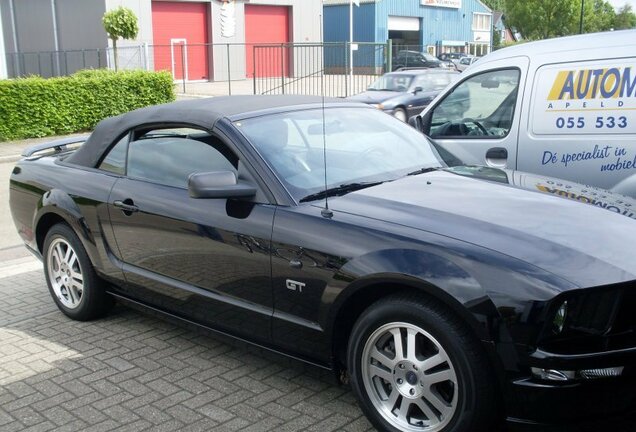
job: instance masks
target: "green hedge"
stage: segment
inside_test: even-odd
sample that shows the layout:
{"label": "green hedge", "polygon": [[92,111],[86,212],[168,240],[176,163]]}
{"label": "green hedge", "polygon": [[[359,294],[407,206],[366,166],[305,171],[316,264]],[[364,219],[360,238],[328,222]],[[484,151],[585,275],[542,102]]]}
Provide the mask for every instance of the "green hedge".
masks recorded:
{"label": "green hedge", "polygon": [[37,76],[12,80],[0,80],[0,141],[55,135],[60,135],[92,129],[96,123],[107,117],[120,114],[141,107],[173,101],[175,97],[172,77],[168,72],[86,70],[78,72],[71,76],[45,79]]}

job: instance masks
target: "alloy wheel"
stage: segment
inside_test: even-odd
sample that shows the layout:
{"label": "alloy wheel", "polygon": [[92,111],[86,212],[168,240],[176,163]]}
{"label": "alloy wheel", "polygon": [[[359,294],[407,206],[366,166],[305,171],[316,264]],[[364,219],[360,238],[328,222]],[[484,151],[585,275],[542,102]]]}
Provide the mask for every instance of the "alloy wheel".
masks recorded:
{"label": "alloy wheel", "polygon": [[82,302],[84,290],[84,279],[82,269],[76,252],[66,240],[62,238],[56,238],[51,243],[47,252],[47,258],[48,276],[55,295],[63,306],[69,309],[76,309]]}
{"label": "alloy wheel", "polygon": [[362,375],[365,389],[374,407],[389,424],[402,431],[434,432],[442,430],[452,419],[457,408],[459,386],[455,369],[448,355],[438,340],[429,333],[419,327],[409,323],[395,322],[385,324],[373,332],[366,342],[362,355]]}

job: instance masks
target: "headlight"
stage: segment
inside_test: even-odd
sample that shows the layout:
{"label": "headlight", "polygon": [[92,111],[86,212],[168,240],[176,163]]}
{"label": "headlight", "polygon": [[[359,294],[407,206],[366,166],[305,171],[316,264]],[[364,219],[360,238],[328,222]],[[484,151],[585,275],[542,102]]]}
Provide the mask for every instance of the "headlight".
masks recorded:
{"label": "headlight", "polygon": [[377,104],[374,106],[378,109],[383,110],[384,108],[383,104],[379,103],[381,104]]}
{"label": "headlight", "polygon": [[567,317],[568,311],[568,302],[569,301],[565,300],[558,309],[553,320],[553,331],[555,334],[559,334],[563,331]]}
{"label": "headlight", "polygon": [[575,353],[603,349],[604,342],[613,329],[613,325],[616,319],[621,297],[621,289],[583,289],[575,292],[571,292],[554,299],[554,303],[547,309],[542,333],[539,337],[538,344],[542,348],[552,352]]}

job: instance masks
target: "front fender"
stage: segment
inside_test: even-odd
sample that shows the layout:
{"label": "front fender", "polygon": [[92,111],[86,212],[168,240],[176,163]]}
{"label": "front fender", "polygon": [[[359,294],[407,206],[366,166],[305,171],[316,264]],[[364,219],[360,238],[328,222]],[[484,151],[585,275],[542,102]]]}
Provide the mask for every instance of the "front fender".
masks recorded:
{"label": "front fender", "polygon": [[[328,305],[326,331],[333,336],[337,334],[340,318],[358,302],[367,302],[370,296],[374,301],[394,290],[412,289],[433,297],[448,307],[471,328],[479,339],[494,347],[508,370],[516,370],[525,350],[536,343],[544,309],[548,302],[561,292],[573,286],[565,281],[520,260],[483,248],[462,242],[450,242],[443,247],[422,244],[419,248],[378,250],[351,260],[344,265],[325,294],[323,304]],[[378,293],[370,289],[379,285],[390,286],[390,291],[383,290],[381,296],[373,297]]]}
{"label": "front fender", "polygon": [[[488,323],[499,317],[499,313],[479,281],[448,256],[430,251],[411,249],[386,249],[373,252],[350,260],[341,269],[340,273],[348,275],[352,278],[347,287],[338,294],[329,310],[328,324],[332,325],[337,319],[337,314],[354,298],[364,292],[368,287],[381,285],[390,286],[409,287],[431,296],[452,309],[468,324],[482,340],[491,340],[492,336],[488,328]],[[327,290],[324,296],[331,296],[336,294]]]}

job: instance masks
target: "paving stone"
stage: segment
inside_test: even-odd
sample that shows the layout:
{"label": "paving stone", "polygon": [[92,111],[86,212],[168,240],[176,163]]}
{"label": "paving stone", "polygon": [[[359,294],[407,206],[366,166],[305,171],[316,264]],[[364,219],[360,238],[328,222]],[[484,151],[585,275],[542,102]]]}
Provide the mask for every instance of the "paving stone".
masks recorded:
{"label": "paving stone", "polygon": [[[361,412],[350,390],[335,384],[331,373],[222,337],[216,336],[119,306],[107,318],[93,322],[74,322],[58,312],[48,294],[41,271],[0,279],[0,431],[153,431],[278,432],[309,431],[326,432],[331,431],[364,432],[374,429]],[[614,428],[612,432],[633,432],[636,428],[636,420]]]}

